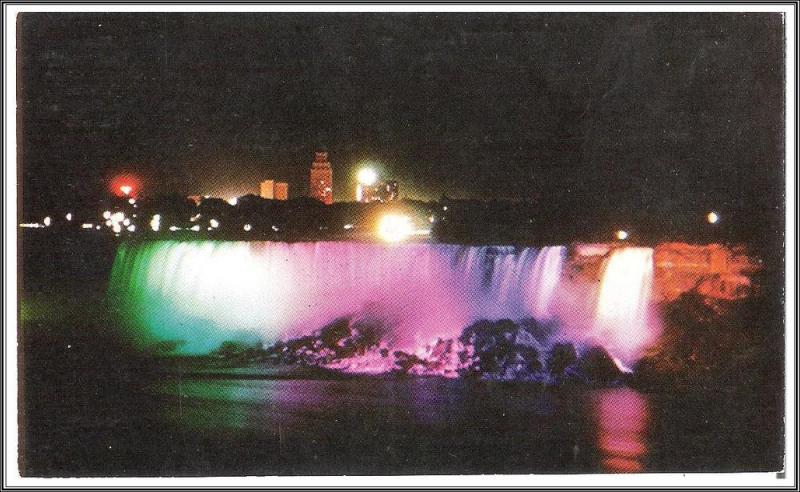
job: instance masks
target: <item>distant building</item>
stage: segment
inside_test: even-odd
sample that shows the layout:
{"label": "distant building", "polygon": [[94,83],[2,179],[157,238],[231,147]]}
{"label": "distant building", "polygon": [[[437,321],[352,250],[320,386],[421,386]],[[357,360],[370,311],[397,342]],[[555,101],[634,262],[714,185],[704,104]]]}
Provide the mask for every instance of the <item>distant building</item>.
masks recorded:
{"label": "distant building", "polygon": [[274,190],[275,184],[274,180],[265,180],[260,183],[260,197],[266,199],[274,199]]}
{"label": "distant building", "polygon": [[356,186],[356,201],[363,203],[369,203],[375,201],[377,201],[378,197],[377,190],[378,192],[378,185],[366,185],[359,182]]}
{"label": "distant building", "polygon": [[274,185],[274,199],[279,200],[288,200],[288,183],[284,182],[276,182]]}
{"label": "distant building", "polygon": [[333,204],[332,183],[332,168],[330,162],[328,162],[328,153],[324,151],[317,151],[310,171],[310,196],[328,205]]}
{"label": "distant building", "polygon": [[394,201],[399,199],[399,183],[395,180],[390,180],[385,183],[384,189],[385,197],[385,201]]}
{"label": "distant building", "polygon": [[399,186],[398,182],[394,180],[384,182],[380,181],[372,185],[367,185],[358,183],[356,189],[356,201],[363,203],[380,202],[385,202],[394,201],[399,199]]}

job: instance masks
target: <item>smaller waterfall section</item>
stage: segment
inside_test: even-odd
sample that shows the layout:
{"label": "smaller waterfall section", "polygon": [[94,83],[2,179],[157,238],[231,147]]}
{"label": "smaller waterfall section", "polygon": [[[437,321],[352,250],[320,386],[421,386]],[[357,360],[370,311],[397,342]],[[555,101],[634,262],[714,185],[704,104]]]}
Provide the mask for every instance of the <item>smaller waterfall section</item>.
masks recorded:
{"label": "smaller waterfall section", "polygon": [[633,363],[641,350],[649,344],[655,335],[649,322],[649,307],[654,273],[653,248],[631,248],[615,249],[608,260],[603,273],[597,303],[594,325],[594,337],[625,363]]}

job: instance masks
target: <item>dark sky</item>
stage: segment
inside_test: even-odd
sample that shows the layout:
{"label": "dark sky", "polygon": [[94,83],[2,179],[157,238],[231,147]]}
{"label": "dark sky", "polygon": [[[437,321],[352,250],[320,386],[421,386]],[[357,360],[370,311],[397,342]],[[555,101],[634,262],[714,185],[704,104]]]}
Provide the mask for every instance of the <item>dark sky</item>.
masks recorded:
{"label": "dark sky", "polygon": [[384,176],[399,179],[403,196],[425,199],[456,197],[529,199],[535,196],[561,207],[571,203],[663,213],[690,207],[779,209],[783,201],[783,26],[779,14],[112,14],[27,14],[19,17],[22,192],[24,205],[49,205],[65,195],[92,199],[107,191],[108,179],[121,171],[136,172],[145,179],[145,194],[169,191],[230,196],[257,191],[257,182],[264,178],[288,179],[292,197],[307,193],[307,172],[315,146],[327,146],[335,172],[334,199],[352,200],[353,174],[361,160],[372,160]]}

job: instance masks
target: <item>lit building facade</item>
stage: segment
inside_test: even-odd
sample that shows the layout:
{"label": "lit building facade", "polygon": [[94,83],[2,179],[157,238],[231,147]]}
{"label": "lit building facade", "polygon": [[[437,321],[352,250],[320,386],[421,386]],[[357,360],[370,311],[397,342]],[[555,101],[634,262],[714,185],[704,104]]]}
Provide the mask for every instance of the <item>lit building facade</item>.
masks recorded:
{"label": "lit building facade", "polygon": [[399,199],[399,183],[395,180],[390,180],[385,183],[384,190],[385,201],[394,201]]}
{"label": "lit building facade", "polygon": [[284,182],[276,182],[274,185],[274,199],[283,201],[288,200],[288,183]]}
{"label": "lit building facade", "polygon": [[357,183],[356,188],[356,201],[363,203],[380,202],[387,202],[394,201],[399,199],[399,185],[397,181],[392,180],[384,182],[383,181],[370,185],[366,185],[361,183]]}
{"label": "lit building facade", "polygon": [[266,199],[274,199],[274,192],[275,184],[274,180],[265,180],[260,183],[260,197]]}
{"label": "lit building facade", "polygon": [[369,203],[377,200],[376,196],[377,186],[371,185],[365,185],[359,182],[356,186],[356,201],[363,203]]}
{"label": "lit building facade", "polygon": [[328,153],[324,151],[317,151],[310,171],[310,196],[328,205],[333,204],[332,177],[332,168],[328,158]]}

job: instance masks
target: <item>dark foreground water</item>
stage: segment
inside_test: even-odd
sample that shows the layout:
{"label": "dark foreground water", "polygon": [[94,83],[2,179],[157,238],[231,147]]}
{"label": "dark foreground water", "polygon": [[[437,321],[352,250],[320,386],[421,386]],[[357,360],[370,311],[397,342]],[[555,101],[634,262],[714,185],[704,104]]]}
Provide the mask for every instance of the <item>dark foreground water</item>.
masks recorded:
{"label": "dark foreground water", "polygon": [[538,473],[670,471],[750,471],[779,469],[780,454],[773,412],[755,397],[714,391],[679,395],[643,394],[628,388],[549,390],[535,385],[436,379],[370,379],[324,380],[302,379],[205,379],[166,375],[139,386],[137,390],[94,382],[73,381],[73,386],[52,387],[44,383],[29,401],[24,424],[23,474],[41,476],[156,475],[389,474]]}

